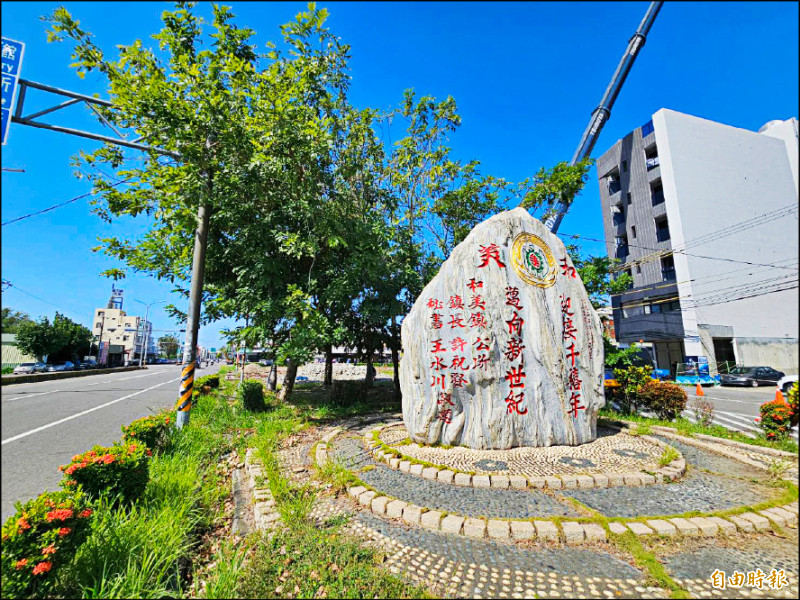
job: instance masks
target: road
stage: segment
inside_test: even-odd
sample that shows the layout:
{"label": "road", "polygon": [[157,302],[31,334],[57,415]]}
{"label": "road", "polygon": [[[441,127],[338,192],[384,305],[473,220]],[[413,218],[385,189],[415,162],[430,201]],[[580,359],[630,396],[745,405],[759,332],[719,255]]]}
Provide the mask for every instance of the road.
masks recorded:
{"label": "road", "polygon": [[[3,386],[0,390],[2,425],[2,521],[14,513],[13,502],[33,498],[45,490],[57,490],[61,475],[58,467],[69,462],[72,456],[87,450],[96,444],[109,445],[121,438],[120,427],[160,409],[173,406],[177,397],[181,368],[176,365],[149,366],[145,371],[132,371],[42,382]],[[201,376],[217,371],[222,365],[218,364],[199,370]]]}

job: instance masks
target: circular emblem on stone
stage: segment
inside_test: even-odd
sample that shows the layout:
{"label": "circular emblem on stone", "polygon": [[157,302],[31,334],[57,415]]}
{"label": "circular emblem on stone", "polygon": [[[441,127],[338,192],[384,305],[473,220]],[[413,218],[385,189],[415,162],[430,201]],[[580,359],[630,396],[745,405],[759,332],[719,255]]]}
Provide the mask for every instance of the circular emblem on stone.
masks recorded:
{"label": "circular emblem on stone", "polygon": [[644,459],[649,456],[645,453],[630,449],[614,449],[613,452],[618,455],[624,457],[639,459]]}
{"label": "circular emblem on stone", "polygon": [[515,238],[512,248],[512,264],[519,277],[528,283],[540,287],[550,287],[555,283],[556,275],[556,263],[551,251],[542,239],[533,234],[522,232]]}
{"label": "circular emblem on stone", "polygon": [[505,470],[509,467],[506,462],[487,459],[483,459],[474,463],[474,466],[482,470],[493,471]]}
{"label": "circular emblem on stone", "polygon": [[595,464],[591,460],[584,458],[575,457],[567,456],[563,456],[558,460],[562,463],[574,467],[595,467]]}

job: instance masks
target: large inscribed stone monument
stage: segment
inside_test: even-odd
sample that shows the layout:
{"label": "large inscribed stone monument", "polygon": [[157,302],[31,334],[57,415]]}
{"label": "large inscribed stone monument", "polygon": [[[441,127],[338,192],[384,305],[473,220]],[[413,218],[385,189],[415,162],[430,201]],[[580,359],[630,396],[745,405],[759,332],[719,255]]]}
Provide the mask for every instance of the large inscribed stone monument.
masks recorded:
{"label": "large inscribed stone monument", "polygon": [[562,242],[522,207],[496,215],[475,227],[442,266],[435,278],[427,285],[402,323],[403,356],[400,365],[404,423],[412,440],[419,443],[457,445],[478,449],[506,449],[519,446],[579,445],[596,439],[597,412],[604,404],[603,375],[603,347],[599,320]]}

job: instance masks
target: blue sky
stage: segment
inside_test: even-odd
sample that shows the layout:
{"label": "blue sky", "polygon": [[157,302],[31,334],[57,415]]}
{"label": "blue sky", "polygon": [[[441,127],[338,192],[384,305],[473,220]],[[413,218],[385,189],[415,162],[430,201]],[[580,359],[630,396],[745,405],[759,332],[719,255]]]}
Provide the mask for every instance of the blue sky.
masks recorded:
{"label": "blue sky", "polygon": [[[534,175],[538,168],[569,160],[626,46],[647,9],[648,2],[378,3],[318,2],[330,11],[328,26],[351,47],[351,99],[355,106],[385,108],[398,105],[406,88],[441,98],[451,95],[456,99],[463,122],[450,141],[456,158],[481,160],[483,172],[515,181]],[[595,147],[596,157],[662,107],[755,131],[767,121],[798,116],[798,4],[793,2],[666,2]],[[112,283],[98,274],[116,263],[92,250],[99,235],[144,232],[147,222],[128,220],[109,225],[90,213],[87,198],[35,217],[2,227],[2,277],[15,285],[2,295],[2,304],[37,317],[58,310],[89,326],[93,309],[107,302]],[[24,168],[26,173],[2,172],[2,222],[89,192],[89,184],[76,178],[69,159],[80,150],[94,150],[96,142],[12,123],[8,144],[2,150],[2,168]],[[26,43],[23,78],[82,93],[107,96],[102,76],[91,74],[81,81],[70,67],[69,44],[47,44],[42,17],[60,5],[52,2],[2,2],[2,35]],[[172,4],[157,2],[68,2],[64,5],[107,53],[115,55],[115,45],[144,40],[161,28],[160,14]],[[305,2],[230,2],[239,24],[254,28],[259,49],[279,38],[279,26],[307,7]],[[593,169],[589,183],[562,224],[559,232],[603,238],[597,178]],[[169,285],[139,273],[117,284],[125,290],[127,312],[142,315],[145,307],[129,300],[182,302]],[[42,120],[69,126],[98,129],[79,107],[72,107]],[[233,323],[221,321],[200,329],[200,345],[221,346],[220,329]],[[158,304],[150,312],[157,333],[178,328]],[[26,113],[48,106],[48,99],[33,90],[26,101]],[[603,254],[603,244],[585,242],[586,253]],[[210,6],[201,4],[200,13],[210,14]]]}

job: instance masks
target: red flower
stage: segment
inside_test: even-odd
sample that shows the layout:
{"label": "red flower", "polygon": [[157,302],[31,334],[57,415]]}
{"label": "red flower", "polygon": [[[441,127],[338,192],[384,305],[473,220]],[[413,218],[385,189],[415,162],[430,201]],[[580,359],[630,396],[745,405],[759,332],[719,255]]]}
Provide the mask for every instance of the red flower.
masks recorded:
{"label": "red flower", "polygon": [[129,447],[129,452],[132,452],[136,450],[136,444],[131,444]]}
{"label": "red flower", "polygon": [[147,456],[152,456],[152,451],[148,449],[146,452]]}
{"label": "red flower", "polygon": [[52,545],[46,547],[42,550],[42,554],[46,555],[50,554],[54,554],[56,552],[56,548]]}
{"label": "red flower", "polygon": [[52,562],[40,562],[35,566],[33,570],[33,574],[36,575],[48,572],[52,566]]}
{"label": "red flower", "polygon": [[90,509],[86,509],[80,513],[79,516],[84,518],[88,517],[92,514],[92,510]]}
{"label": "red flower", "polygon": [[171,423],[170,422],[170,417],[166,417],[165,422],[167,424]]}
{"label": "red flower", "polygon": [[31,526],[29,524],[26,520],[25,518],[22,518],[18,519],[17,524],[20,529],[25,530],[30,529]]}
{"label": "red flower", "polygon": [[65,472],[68,475],[72,475],[75,471],[79,469],[80,467],[79,465],[73,464],[68,467]]}
{"label": "red flower", "polygon": [[27,559],[21,559],[14,564],[15,568],[15,569],[19,570],[23,568],[23,567],[27,565],[28,561]]}
{"label": "red flower", "polygon": [[64,485],[71,486],[76,485],[78,481],[74,480],[67,480],[64,484]]}
{"label": "red flower", "polygon": [[65,528],[60,528],[58,532],[61,537],[68,535],[72,530],[69,528],[63,527]]}
{"label": "red flower", "polygon": [[115,459],[114,455],[110,454],[107,454],[102,457],[101,461],[106,464],[111,464]]}
{"label": "red flower", "polygon": [[71,460],[74,462],[79,460],[81,457],[81,456],[76,454],[76,455],[73,456]]}
{"label": "red flower", "polygon": [[52,522],[54,520],[60,520],[62,521],[72,517],[74,513],[69,509],[58,509],[47,513],[46,518],[48,522]]}

